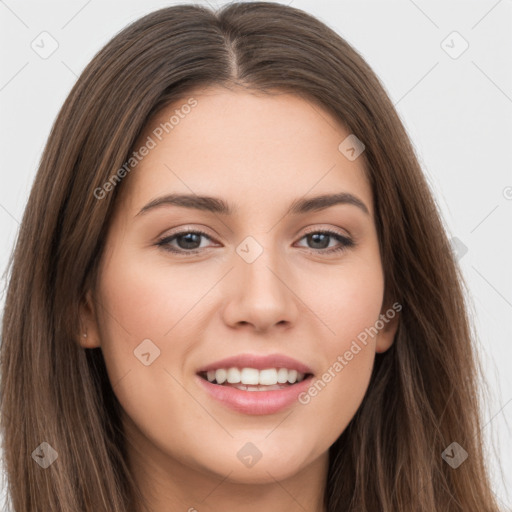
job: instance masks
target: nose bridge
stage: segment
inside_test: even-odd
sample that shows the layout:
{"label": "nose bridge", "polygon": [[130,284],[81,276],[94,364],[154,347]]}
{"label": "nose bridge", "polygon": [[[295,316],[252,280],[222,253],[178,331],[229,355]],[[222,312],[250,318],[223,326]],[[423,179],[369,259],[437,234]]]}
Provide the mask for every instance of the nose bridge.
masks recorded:
{"label": "nose bridge", "polygon": [[279,274],[282,260],[278,252],[278,248],[273,245],[273,237],[269,235],[265,237],[259,236],[260,241],[265,238],[265,246],[253,236],[248,236],[237,246],[236,251],[238,257],[236,263],[242,278],[245,291],[265,294],[282,292],[282,282],[277,278],[275,274]]}
{"label": "nose bridge", "polygon": [[269,247],[273,240],[272,236],[263,237],[267,245],[265,246],[252,236],[248,236],[237,246],[234,263],[236,268],[233,276],[235,280],[227,309],[227,321],[232,324],[241,322],[250,323],[259,330],[284,321],[290,322],[294,321],[296,314],[296,306],[293,299],[293,294],[285,284],[289,278],[284,261],[279,252],[278,247]]}

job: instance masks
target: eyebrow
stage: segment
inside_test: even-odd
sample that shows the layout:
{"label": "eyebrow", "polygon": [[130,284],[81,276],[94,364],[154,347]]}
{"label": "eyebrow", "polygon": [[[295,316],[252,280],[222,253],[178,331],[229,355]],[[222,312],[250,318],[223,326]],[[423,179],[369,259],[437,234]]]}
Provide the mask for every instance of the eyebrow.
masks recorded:
{"label": "eyebrow", "polygon": [[[138,216],[156,208],[172,205],[187,208],[200,210],[223,215],[231,216],[238,212],[238,207],[231,206],[226,202],[223,199],[209,196],[200,196],[193,194],[169,194],[157,198],[151,201],[142,208],[136,216]],[[369,211],[364,202],[352,194],[343,192],[335,194],[327,194],[309,198],[301,198],[292,202],[285,215],[297,215],[324,210],[325,209],[340,204],[352,205],[357,207],[362,210],[365,214],[369,215]]]}

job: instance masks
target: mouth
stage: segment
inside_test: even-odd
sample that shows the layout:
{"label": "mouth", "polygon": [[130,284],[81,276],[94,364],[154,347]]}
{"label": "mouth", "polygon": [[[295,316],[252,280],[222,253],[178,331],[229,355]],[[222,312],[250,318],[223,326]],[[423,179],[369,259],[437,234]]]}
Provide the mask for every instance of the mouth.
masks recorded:
{"label": "mouth", "polygon": [[248,353],[237,355],[216,361],[197,369],[196,374],[197,382],[208,397],[218,404],[238,413],[253,415],[263,415],[276,413],[300,403],[297,398],[309,388],[313,378],[313,370],[307,365],[295,359],[284,354],[253,354]]}
{"label": "mouth", "polygon": [[293,368],[283,368],[285,367],[260,369],[248,367],[241,368],[233,367],[221,368],[198,372],[198,376],[211,384],[224,387],[231,387],[242,391],[255,392],[276,391],[292,387],[313,376],[313,374],[308,372],[305,373]]}
{"label": "mouth", "polygon": [[313,372],[301,372],[294,368],[277,367],[260,369],[249,367],[233,367],[204,370],[198,372],[196,377],[201,388],[205,391],[207,396],[222,406],[241,414],[250,415],[267,415],[277,413],[298,404],[300,395],[308,389],[313,379]]}

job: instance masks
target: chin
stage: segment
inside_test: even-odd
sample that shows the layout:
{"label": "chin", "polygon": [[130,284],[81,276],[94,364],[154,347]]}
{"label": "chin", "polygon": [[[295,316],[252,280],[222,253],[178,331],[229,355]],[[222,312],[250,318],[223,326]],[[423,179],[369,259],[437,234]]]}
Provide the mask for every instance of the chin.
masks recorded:
{"label": "chin", "polygon": [[[212,454],[212,459],[203,462],[203,467],[209,472],[216,473],[232,483],[251,484],[257,484],[274,483],[291,477],[303,470],[311,461],[307,460],[306,454],[293,452],[297,445],[276,447],[260,448],[260,456],[254,447],[247,443],[240,448],[237,446],[234,456],[225,456],[230,450],[223,450],[223,456],[217,457],[217,454]],[[292,457],[288,456],[292,452]]]}

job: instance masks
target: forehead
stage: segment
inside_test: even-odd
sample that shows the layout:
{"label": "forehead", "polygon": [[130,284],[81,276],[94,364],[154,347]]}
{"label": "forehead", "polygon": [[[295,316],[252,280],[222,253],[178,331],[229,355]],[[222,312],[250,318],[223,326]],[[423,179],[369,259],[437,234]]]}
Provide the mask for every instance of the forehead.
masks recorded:
{"label": "forehead", "polygon": [[128,178],[127,188],[128,202],[131,209],[143,207],[141,203],[170,192],[227,197],[231,203],[241,207],[257,202],[260,206],[292,201],[301,196],[343,192],[354,193],[363,200],[372,214],[371,188],[366,180],[363,157],[350,161],[338,147],[350,135],[350,131],[326,110],[298,95],[281,92],[268,94],[214,87],[194,91],[164,108],[147,123],[134,148],[150,147]]}

